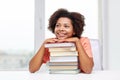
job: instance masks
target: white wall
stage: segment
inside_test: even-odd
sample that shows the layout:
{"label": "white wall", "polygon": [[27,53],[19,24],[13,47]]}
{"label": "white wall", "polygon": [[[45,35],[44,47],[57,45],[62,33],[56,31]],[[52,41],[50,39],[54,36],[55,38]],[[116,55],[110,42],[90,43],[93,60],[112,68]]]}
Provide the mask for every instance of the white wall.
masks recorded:
{"label": "white wall", "polygon": [[109,0],[107,6],[108,4],[108,34],[107,32],[108,40],[108,44],[107,42],[108,46],[107,44],[108,50],[108,55],[109,53],[108,58],[108,69],[119,69],[120,71],[120,61],[119,63],[120,59],[120,1],[118,0]]}
{"label": "white wall", "polygon": [[102,28],[103,34],[103,61],[104,69],[113,70],[120,70],[120,62],[119,64],[120,58],[120,35],[119,37],[120,31],[119,32],[120,28],[120,11],[119,9],[120,5],[120,1],[118,0],[101,0],[103,1],[102,4],[103,17],[102,15],[103,18],[102,21],[103,30]]}

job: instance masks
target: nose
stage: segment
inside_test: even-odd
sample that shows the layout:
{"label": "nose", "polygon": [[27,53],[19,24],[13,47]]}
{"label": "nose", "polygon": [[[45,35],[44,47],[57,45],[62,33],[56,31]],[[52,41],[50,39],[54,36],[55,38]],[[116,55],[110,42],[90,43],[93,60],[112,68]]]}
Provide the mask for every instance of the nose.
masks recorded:
{"label": "nose", "polygon": [[59,30],[63,31],[64,30],[64,26],[61,26]]}

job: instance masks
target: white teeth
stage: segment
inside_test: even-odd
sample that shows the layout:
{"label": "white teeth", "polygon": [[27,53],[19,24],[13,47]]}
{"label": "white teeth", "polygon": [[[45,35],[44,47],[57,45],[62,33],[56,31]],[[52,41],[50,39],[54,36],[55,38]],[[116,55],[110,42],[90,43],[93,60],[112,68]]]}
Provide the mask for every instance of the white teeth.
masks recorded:
{"label": "white teeth", "polygon": [[60,36],[64,36],[64,34],[59,34]]}

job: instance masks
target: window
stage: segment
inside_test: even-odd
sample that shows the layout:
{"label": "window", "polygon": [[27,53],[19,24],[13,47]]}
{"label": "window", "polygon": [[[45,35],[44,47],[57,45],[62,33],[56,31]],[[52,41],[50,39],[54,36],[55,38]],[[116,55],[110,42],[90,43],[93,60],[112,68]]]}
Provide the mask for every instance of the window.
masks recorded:
{"label": "window", "polygon": [[1,9],[0,16],[0,70],[19,70],[23,69],[22,70],[27,68],[29,60],[31,56],[34,51],[34,0],[1,0],[0,3],[0,11]]}

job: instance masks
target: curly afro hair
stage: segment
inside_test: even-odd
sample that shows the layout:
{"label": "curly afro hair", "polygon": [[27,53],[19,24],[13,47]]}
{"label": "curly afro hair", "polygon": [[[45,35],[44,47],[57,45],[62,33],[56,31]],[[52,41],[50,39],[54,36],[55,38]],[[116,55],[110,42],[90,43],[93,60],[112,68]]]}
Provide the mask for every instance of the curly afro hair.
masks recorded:
{"label": "curly afro hair", "polygon": [[73,29],[75,33],[76,34],[72,36],[75,37],[76,37],[80,38],[82,33],[84,29],[85,24],[84,19],[85,19],[83,15],[77,12],[69,12],[68,10],[64,9],[60,8],[62,9],[59,9],[53,13],[49,19],[49,24],[48,29],[53,32],[51,33],[54,33],[55,26],[57,22],[58,19],[62,17],[66,17],[70,19],[72,21]]}

